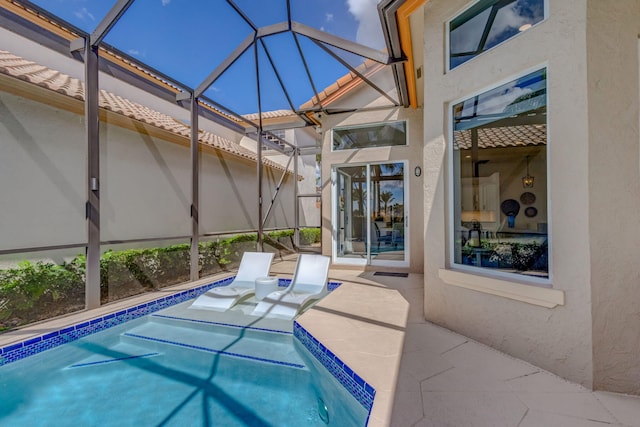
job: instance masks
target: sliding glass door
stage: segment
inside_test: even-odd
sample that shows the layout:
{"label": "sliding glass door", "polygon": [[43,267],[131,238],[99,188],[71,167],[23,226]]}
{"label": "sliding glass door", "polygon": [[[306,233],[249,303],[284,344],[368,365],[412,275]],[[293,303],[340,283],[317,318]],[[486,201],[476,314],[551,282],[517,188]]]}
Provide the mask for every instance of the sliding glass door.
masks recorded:
{"label": "sliding glass door", "polygon": [[408,266],[407,235],[406,231],[408,226],[405,167],[405,162],[341,166],[334,167],[334,252],[334,259],[337,263],[357,265],[369,265]]}

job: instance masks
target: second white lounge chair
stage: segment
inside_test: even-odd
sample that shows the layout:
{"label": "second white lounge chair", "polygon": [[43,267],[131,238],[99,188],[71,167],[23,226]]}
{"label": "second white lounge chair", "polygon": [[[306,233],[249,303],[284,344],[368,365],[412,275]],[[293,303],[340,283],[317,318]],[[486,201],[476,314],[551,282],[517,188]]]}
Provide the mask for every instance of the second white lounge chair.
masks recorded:
{"label": "second white lounge chair", "polygon": [[286,319],[292,319],[310,302],[324,297],[328,293],[327,282],[330,258],[322,255],[301,254],[298,259],[293,277],[291,283],[285,290],[272,292],[265,297],[256,307],[252,313],[252,315],[264,317],[272,317]]}
{"label": "second white lounge chair", "polygon": [[229,285],[214,288],[199,296],[192,304],[189,308],[202,309],[206,309],[218,311],[226,311],[242,299],[255,293],[255,279],[262,277],[268,277],[274,254],[263,252],[244,252],[236,277]]}

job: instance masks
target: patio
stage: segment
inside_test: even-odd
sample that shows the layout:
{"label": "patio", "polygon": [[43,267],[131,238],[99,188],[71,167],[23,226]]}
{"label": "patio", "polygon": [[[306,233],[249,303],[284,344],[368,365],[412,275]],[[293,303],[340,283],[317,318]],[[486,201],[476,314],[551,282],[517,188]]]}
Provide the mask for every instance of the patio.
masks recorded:
{"label": "patio", "polygon": [[[374,276],[374,272],[334,268],[330,269],[330,280],[363,285],[381,286],[397,290],[410,304],[406,328],[404,332],[404,345],[390,425],[394,427],[417,426],[501,426],[508,427],[571,426],[580,427],[610,425],[615,426],[640,426],[640,397],[589,390],[578,384],[570,382],[533,365],[500,352],[461,335],[424,320],[423,313],[423,274],[409,274],[408,278]],[[295,264],[294,257],[275,264],[271,271],[279,275],[291,274]]]}

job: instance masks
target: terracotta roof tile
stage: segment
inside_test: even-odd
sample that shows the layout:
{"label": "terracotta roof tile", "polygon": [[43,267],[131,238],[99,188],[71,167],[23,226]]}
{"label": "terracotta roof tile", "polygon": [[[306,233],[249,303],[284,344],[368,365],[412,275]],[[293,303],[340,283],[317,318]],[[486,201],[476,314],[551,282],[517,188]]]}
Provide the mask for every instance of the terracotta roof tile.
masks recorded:
{"label": "terracotta roof tile", "polygon": [[[274,118],[299,117],[291,110],[275,110],[273,111],[262,112],[262,119]],[[259,119],[258,113],[248,114],[242,116],[245,118],[254,121]]]}
{"label": "terracotta roof tile", "polygon": [[[349,72],[323,90],[319,92],[317,97],[315,96],[310,100],[300,106],[301,111],[316,107],[319,103],[325,106],[333,102],[360,85],[364,82],[358,75],[353,72]],[[385,67],[384,65],[372,60],[368,59],[354,69],[367,78]]]}
{"label": "terracotta roof tile", "polygon": [[[478,129],[478,148],[497,148],[540,145],[546,145],[547,135],[546,125],[542,124],[536,124],[534,125],[524,125],[500,127]],[[454,148],[459,149],[471,149],[471,130],[463,130],[461,131],[454,131]]]}
{"label": "terracotta roof tile", "polygon": [[[0,73],[29,82],[33,84],[84,101],[84,83],[80,80],[25,59],[6,51],[0,50]],[[153,126],[186,138],[190,136],[190,127],[170,116],[151,109],[145,106],[104,90],[100,90],[99,106],[104,109]],[[199,142],[228,153],[253,161],[257,161],[257,154],[238,144],[206,131],[199,131]],[[272,117],[284,117],[296,114],[288,110],[279,110],[274,112],[264,113]],[[275,169],[284,170],[283,166],[269,159],[263,158],[263,164]]]}

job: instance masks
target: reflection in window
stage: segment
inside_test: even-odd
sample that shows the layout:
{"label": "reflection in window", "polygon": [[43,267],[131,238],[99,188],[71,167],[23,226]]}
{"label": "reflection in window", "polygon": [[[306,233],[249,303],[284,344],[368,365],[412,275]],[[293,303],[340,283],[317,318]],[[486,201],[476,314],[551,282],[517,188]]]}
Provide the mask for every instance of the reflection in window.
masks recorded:
{"label": "reflection in window", "polygon": [[548,278],[547,191],[546,147],[547,141],[546,110],[546,70],[543,69],[501,86],[468,99],[453,106],[454,234],[454,263],[505,272]]}
{"label": "reflection in window", "polygon": [[449,68],[452,69],[491,48],[526,30],[544,19],[545,12],[544,7],[544,0],[482,0],[449,22],[449,55],[450,59]]}
{"label": "reflection in window", "polygon": [[406,121],[398,121],[368,125],[362,125],[355,127],[335,128],[332,133],[333,147],[333,151],[340,150],[390,146],[406,145]]}

